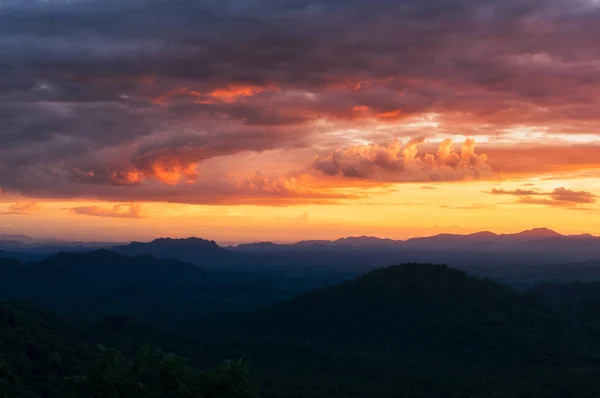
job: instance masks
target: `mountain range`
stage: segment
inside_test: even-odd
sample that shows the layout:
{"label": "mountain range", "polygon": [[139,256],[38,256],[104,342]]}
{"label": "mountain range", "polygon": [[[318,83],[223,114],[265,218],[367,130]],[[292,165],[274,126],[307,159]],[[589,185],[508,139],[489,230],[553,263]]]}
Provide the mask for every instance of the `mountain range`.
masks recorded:
{"label": "mountain range", "polygon": [[[481,232],[465,235],[443,234],[429,237],[400,240],[382,239],[374,237],[349,237],[331,241],[303,241],[292,244],[278,244],[270,242],[246,244],[230,247],[221,247],[216,242],[199,238],[175,239],[163,238],[148,242],[135,242],[115,246],[109,244],[104,247],[125,256],[150,255],[158,259],[172,259],[198,266],[210,271],[237,273],[250,273],[270,278],[293,280],[308,287],[324,286],[353,278],[379,267],[409,262],[446,264],[474,275],[491,278],[521,289],[529,289],[541,283],[559,283],[575,281],[600,281],[600,238],[590,235],[562,235],[545,227],[513,234],[495,234],[491,232]],[[96,243],[71,246],[41,246],[22,243],[20,247],[0,252],[0,257],[16,259],[23,263],[38,262],[53,255],[58,251],[87,252],[96,248]]]}
{"label": "mountain range", "polygon": [[41,261],[24,264],[12,259],[0,258],[0,300],[23,300],[40,307],[85,319],[97,319],[111,315],[135,316],[142,320],[170,324],[186,321],[192,322],[209,315],[252,310],[298,294],[317,285],[296,280],[274,279],[258,275],[209,271],[195,265],[171,259],[157,259],[149,255],[128,257],[106,250],[98,250],[90,252],[60,252]]}
{"label": "mountain range", "polygon": [[585,244],[596,245],[600,254],[600,237],[596,237],[589,234],[575,235],[563,235],[547,228],[536,228],[517,233],[509,234],[496,234],[488,231],[484,231],[470,234],[440,234],[428,237],[418,237],[405,240],[397,240],[367,236],[341,238],[333,241],[321,240],[302,241],[291,244],[278,244],[270,242],[253,243],[237,245],[231,249],[246,251],[264,251],[282,247],[346,246],[355,247],[388,247],[401,248],[409,250],[421,249],[444,250],[488,250],[494,248],[504,248],[526,244],[537,243],[541,246],[553,246],[557,243],[566,244]]}
{"label": "mountain range", "polygon": [[[314,397],[474,397],[594,397],[600,395],[600,323],[597,284],[546,284],[522,293],[503,285],[445,265],[411,263],[372,270],[372,264],[402,257],[402,249],[387,247],[313,244],[294,246],[302,255],[245,253],[218,246],[215,242],[192,238],[182,240],[164,239],[115,247],[120,253],[110,250],[59,252],[42,260],[25,263],[9,258],[0,259],[0,300],[19,300],[75,318],[94,322],[81,324],[28,312],[10,304],[0,308],[0,349],[10,347],[8,358],[0,357],[0,382],[14,383],[5,377],[8,368],[17,371],[21,383],[37,390],[29,396],[49,396],[43,386],[36,387],[41,373],[46,383],[59,384],[51,374],[66,374],[62,363],[74,364],[72,369],[87,368],[73,350],[64,346],[65,336],[78,336],[75,342],[91,356],[97,343],[117,348],[129,356],[138,344],[148,341],[157,348],[187,357],[198,368],[210,367],[226,359],[243,358],[248,364],[264,398]],[[516,269],[548,277],[551,272],[572,281],[567,270],[582,269],[590,279],[599,274],[599,262],[533,265],[529,257],[529,265],[480,266],[479,271],[491,267],[505,277]],[[482,256],[459,253],[449,260],[471,263]],[[15,336],[15,330],[32,330],[31,336]],[[524,234],[534,242],[540,237],[537,232]],[[125,316],[154,324],[150,328]],[[254,268],[253,263],[261,261],[269,266]],[[270,266],[286,272],[273,273]],[[170,257],[189,258],[193,263]],[[449,255],[441,249],[436,255]],[[413,252],[428,255],[427,250]]]}

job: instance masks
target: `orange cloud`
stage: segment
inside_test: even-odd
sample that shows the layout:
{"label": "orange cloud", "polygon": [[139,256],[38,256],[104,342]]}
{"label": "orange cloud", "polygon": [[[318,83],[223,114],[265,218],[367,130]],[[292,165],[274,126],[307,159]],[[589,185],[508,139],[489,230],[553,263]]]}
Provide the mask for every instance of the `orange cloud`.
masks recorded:
{"label": "orange cloud", "polygon": [[142,180],[142,176],[134,167],[130,167],[120,170],[92,170],[88,171],[77,168],[72,168],[70,179],[74,182],[83,182],[93,184],[104,184],[116,186],[130,186],[139,185]]}
{"label": "orange cloud", "polygon": [[42,209],[39,206],[36,202],[16,202],[9,206],[9,210],[0,214],[7,215],[29,215],[37,213]]}
{"label": "orange cloud", "polygon": [[231,84],[224,87],[215,89],[208,92],[202,92],[185,87],[176,88],[166,93],[152,98],[151,103],[158,105],[164,105],[172,99],[179,97],[189,97],[194,98],[194,102],[204,104],[215,104],[220,103],[231,104],[235,103],[241,98],[246,97],[250,97],[267,90],[277,88],[269,86],[268,87],[252,85],[241,85]]}
{"label": "orange cloud", "polygon": [[109,208],[104,208],[97,206],[78,207],[67,209],[74,214],[100,217],[121,218],[145,218],[141,205],[137,204],[119,204]]}
{"label": "orange cloud", "polygon": [[152,177],[153,176],[162,182],[168,185],[174,185],[182,181],[193,182],[197,177],[196,168],[196,164],[176,157],[163,157],[158,159],[150,167]]}
{"label": "orange cloud", "polygon": [[[280,206],[284,205],[305,203],[316,204],[335,204],[344,199],[357,199],[361,196],[333,192],[326,190],[317,189],[305,185],[304,176],[294,177],[284,177],[272,175],[268,175],[258,172],[248,178],[242,178],[232,179],[229,186],[227,188],[228,194],[221,196],[217,193],[213,199],[213,203],[225,204],[234,203],[242,203],[246,204]],[[235,192],[235,195],[231,195],[230,192]],[[224,188],[221,192],[225,193]]]}
{"label": "orange cloud", "polygon": [[472,203],[474,204],[466,205],[439,205],[438,207],[443,209],[458,210],[480,210],[489,209],[494,207],[494,205],[487,204],[483,203]]}
{"label": "orange cloud", "polygon": [[403,116],[403,111],[401,110],[395,110],[391,111],[379,113],[376,115],[381,118],[398,118]]}
{"label": "orange cloud", "polygon": [[163,105],[167,103],[171,99],[175,97],[201,97],[202,95],[200,92],[189,89],[189,87],[181,87],[172,90],[162,95],[152,98],[151,103],[158,105]]}
{"label": "orange cloud", "polygon": [[371,179],[398,182],[449,181],[493,178],[494,174],[491,167],[487,163],[487,156],[475,154],[475,141],[469,138],[463,144],[459,153],[453,150],[453,142],[450,138],[445,140],[440,144],[437,154],[426,153],[421,155],[418,150],[419,145],[424,144],[424,139],[420,137],[409,141],[404,145],[398,140],[386,145],[371,144],[367,145],[358,145],[343,149],[339,149],[325,156],[316,156],[313,162],[314,169],[330,176],[339,176],[348,178]]}
{"label": "orange cloud", "polygon": [[542,173],[568,172],[589,169],[596,169],[600,168],[600,146],[596,145],[565,145],[513,146],[496,147],[486,146],[485,150],[489,157],[488,162],[492,168],[498,172],[519,175],[534,175]]}
{"label": "orange cloud", "polygon": [[552,193],[552,199],[556,201],[570,202],[577,203],[596,203],[596,196],[589,192],[585,191],[573,191],[562,187],[555,189]]}
{"label": "orange cloud", "polygon": [[370,111],[370,108],[367,106],[361,105],[363,106],[355,106],[351,108],[353,112],[366,112]]}
{"label": "orange cloud", "polygon": [[584,191],[576,191],[568,189],[564,187],[560,187],[548,192],[543,191],[536,189],[517,189],[513,190],[493,189],[488,193],[495,195],[505,195],[518,196],[518,203],[544,205],[560,207],[570,207],[580,205],[592,204],[596,202],[597,196],[590,192]]}
{"label": "orange cloud", "polygon": [[227,103],[233,103],[237,101],[240,97],[247,97],[255,95],[266,90],[266,88],[260,86],[246,85],[230,85],[223,88],[216,89],[210,92],[208,95],[213,98],[219,101]]}

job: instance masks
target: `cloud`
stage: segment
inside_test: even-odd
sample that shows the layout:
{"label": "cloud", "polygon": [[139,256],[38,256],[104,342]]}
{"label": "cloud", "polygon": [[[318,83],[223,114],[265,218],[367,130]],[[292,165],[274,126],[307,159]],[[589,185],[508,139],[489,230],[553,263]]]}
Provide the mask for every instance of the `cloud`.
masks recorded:
{"label": "cloud", "polygon": [[541,195],[548,195],[548,193],[545,193],[535,189],[523,189],[507,190],[494,188],[490,192],[491,194],[498,195],[507,195],[520,196]]}
{"label": "cloud", "polygon": [[4,215],[29,215],[38,213],[41,211],[41,207],[35,202],[17,202],[9,205],[8,211],[0,213]]}
{"label": "cloud", "polygon": [[[299,204],[332,204],[364,197],[360,192],[354,193],[347,191],[339,192],[334,188],[330,189],[323,187],[311,187],[312,183],[310,176],[306,175],[299,175],[295,177],[285,177],[273,174],[266,174],[258,172],[249,177],[239,177],[216,174],[203,174],[193,181],[181,181],[173,185],[165,185],[162,181],[152,180],[146,180],[135,186],[126,186],[110,184],[91,184],[83,183],[69,186],[78,190],[64,193],[66,199],[72,196],[109,201],[148,202],[163,202],[187,204],[222,205],[239,205],[243,204],[277,206],[283,206]],[[51,188],[47,191],[37,191],[36,196],[50,198],[57,198],[56,191]]]}
{"label": "cloud", "polygon": [[494,146],[485,146],[485,151],[488,156],[488,162],[494,170],[511,175],[525,176],[552,173],[567,173],[579,170],[594,169],[600,168],[600,147],[596,144],[548,144],[544,143],[536,145],[530,143],[516,146],[512,145]]}
{"label": "cloud", "polygon": [[443,181],[454,181],[472,179],[490,179],[494,177],[494,173],[488,164],[486,155],[479,155],[475,153],[475,140],[468,138],[462,145],[459,153],[453,151],[453,142],[450,138],[442,141],[436,154],[426,153],[421,156],[418,152],[418,146],[424,143],[424,138],[415,138],[402,145],[399,139],[390,144],[382,145],[375,144],[354,146],[344,149],[339,149],[324,156],[318,156],[314,159],[313,168],[329,176],[340,176],[348,178],[374,179],[385,181],[408,182]]}
{"label": "cloud", "polygon": [[[489,178],[497,173],[526,175],[600,167],[598,145],[572,145],[581,135],[598,136],[600,74],[595,37],[600,36],[600,9],[590,3],[555,0],[370,1],[366,0],[233,1],[183,0],[174,5],[163,1],[83,1],[4,1],[0,7],[0,143],[0,189],[33,197],[110,197],[120,201],[148,197],[191,202],[213,201],[212,191],[230,192],[216,196],[233,204],[240,190],[235,183],[219,183],[204,175],[209,161],[224,158],[230,167],[221,174],[252,176],[266,151],[281,151],[281,159],[295,150],[321,154],[312,165],[323,174],[388,181],[452,181]],[[473,141],[457,153],[443,148],[430,156],[415,152],[419,142],[399,149],[396,143],[367,147],[356,142],[388,142],[397,137],[451,135],[497,137],[517,145],[486,145],[483,150],[489,159],[474,154]],[[528,135],[508,132],[520,126],[539,128],[540,136],[530,139]],[[548,136],[560,136],[563,142],[542,146]],[[248,154],[256,155],[249,164],[237,161]],[[282,179],[293,174],[287,161]],[[207,189],[206,195],[193,190]]]}
{"label": "cloud", "polygon": [[551,196],[553,200],[561,202],[567,202],[588,204],[589,203],[595,203],[597,196],[590,192],[584,191],[573,191],[562,187],[553,190]]}
{"label": "cloud", "polygon": [[140,204],[118,204],[110,208],[106,208],[98,206],[92,206],[76,207],[68,209],[73,214],[101,217],[118,218],[144,218],[146,217]]}
{"label": "cloud", "polygon": [[472,203],[474,204],[466,205],[441,205],[438,207],[444,209],[461,210],[479,210],[492,208],[495,206],[493,205],[481,203]]}
{"label": "cloud", "polygon": [[596,203],[597,199],[596,195],[587,191],[576,191],[568,189],[564,187],[560,187],[548,192],[537,189],[517,189],[513,190],[493,189],[488,193],[495,195],[509,195],[518,197],[518,203],[544,205],[558,207],[571,207],[579,205],[587,205]]}

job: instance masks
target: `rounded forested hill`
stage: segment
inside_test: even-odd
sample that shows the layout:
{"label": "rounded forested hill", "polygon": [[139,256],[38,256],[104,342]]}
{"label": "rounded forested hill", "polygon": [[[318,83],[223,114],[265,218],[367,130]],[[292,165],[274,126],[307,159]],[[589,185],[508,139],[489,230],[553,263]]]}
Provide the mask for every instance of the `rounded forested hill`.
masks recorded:
{"label": "rounded forested hill", "polygon": [[575,360],[595,343],[589,341],[584,332],[565,328],[564,324],[549,310],[531,297],[519,294],[491,281],[472,277],[463,272],[440,265],[412,263],[374,271],[355,280],[306,294],[262,312],[254,321],[253,327],[258,335],[291,339],[306,339],[312,344],[330,347],[342,346],[388,353],[415,351],[448,355],[454,358],[490,361],[539,361],[550,363]]}

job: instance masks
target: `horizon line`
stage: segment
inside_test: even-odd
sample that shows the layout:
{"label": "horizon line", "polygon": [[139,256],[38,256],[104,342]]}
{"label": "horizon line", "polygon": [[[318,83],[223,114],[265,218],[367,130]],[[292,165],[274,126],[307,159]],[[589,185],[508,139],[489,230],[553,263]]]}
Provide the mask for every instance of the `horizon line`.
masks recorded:
{"label": "horizon line", "polygon": [[544,227],[529,228],[531,229],[519,230],[515,232],[499,233],[488,230],[483,230],[467,233],[460,233],[442,232],[430,235],[418,235],[412,236],[402,239],[391,238],[386,236],[368,235],[351,235],[343,236],[333,239],[305,239],[284,241],[270,240],[236,240],[228,241],[225,239],[214,239],[198,236],[185,236],[179,237],[161,236],[144,240],[106,240],[102,239],[96,240],[77,240],[63,239],[48,237],[36,237],[24,233],[12,234],[0,234],[0,241],[8,242],[10,241],[28,244],[28,242],[17,240],[2,239],[2,236],[24,237],[36,241],[30,243],[35,245],[44,244],[50,245],[55,244],[103,244],[120,245],[134,243],[149,243],[161,239],[183,240],[190,239],[199,239],[214,242],[222,247],[232,247],[247,244],[254,244],[267,243],[283,245],[290,245],[308,242],[335,242],[346,239],[366,238],[399,242],[403,242],[414,239],[422,239],[445,235],[458,236],[469,236],[486,233],[498,236],[507,236],[521,234],[529,232],[541,231],[565,237],[586,236],[598,238],[599,236],[588,233],[567,234],[561,233],[552,228]]}

